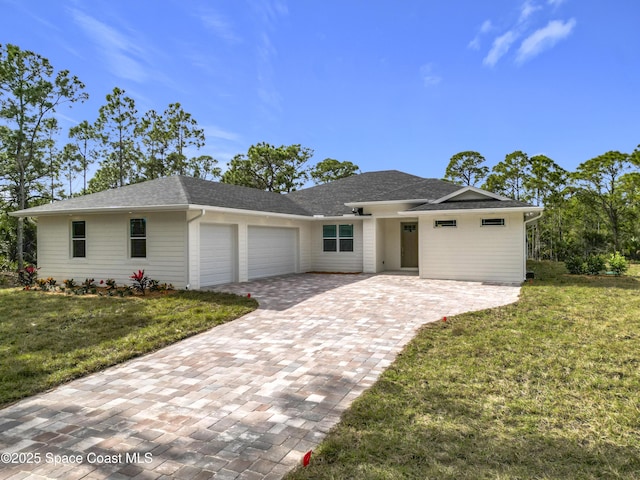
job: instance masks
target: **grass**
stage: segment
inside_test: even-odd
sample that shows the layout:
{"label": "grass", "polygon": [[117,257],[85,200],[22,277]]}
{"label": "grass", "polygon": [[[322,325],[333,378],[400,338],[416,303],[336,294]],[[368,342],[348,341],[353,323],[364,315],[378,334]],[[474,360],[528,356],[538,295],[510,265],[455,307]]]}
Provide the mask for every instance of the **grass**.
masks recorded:
{"label": "grass", "polygon": [[223,293],[209,292],[182,291],[159,297],[112,297],[55,295],[12,288],[0,289],[0,407],[19,399],[162,347],[241,316],[255,309],[258,305],[254,300]]}
{"label": "grass", "polygon": [[374,386],[357,399],[313,455],[309,466],[296,469],[286,480],[315,479],[548,479],[569,478],[592,479],[640,479],[640,266],[634,265],[626,277],[566,275],[562,264],[532,263],[537,279],[524,285],[518,304],[458,316],[425,326]]}

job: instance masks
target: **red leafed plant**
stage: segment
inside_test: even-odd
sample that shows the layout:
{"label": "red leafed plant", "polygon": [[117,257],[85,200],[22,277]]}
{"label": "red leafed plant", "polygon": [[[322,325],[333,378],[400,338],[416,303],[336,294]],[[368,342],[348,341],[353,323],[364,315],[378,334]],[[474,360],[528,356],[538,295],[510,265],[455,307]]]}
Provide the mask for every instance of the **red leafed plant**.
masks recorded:
{"label": "red leafed plant", "polygon": [[28,290],[36,283],[38,268],[32,265],[30,265],[18,271],[18,278],[20,283],[24,288]]}
{"label": "red leafed plant", "polygon": [[138,270],[138,273],[134,272],[130,277],[133,281],[133,288],[138,291],[144,295],[147,287],[149,283],[149,278],[145,274],[144,270]]}

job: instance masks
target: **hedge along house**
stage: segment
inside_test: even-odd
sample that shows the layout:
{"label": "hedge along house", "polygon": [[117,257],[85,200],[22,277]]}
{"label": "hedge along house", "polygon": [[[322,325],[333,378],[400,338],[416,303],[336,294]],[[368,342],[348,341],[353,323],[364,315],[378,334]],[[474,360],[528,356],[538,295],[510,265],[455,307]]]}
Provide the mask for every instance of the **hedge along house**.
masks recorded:
{"label": "hedge along house", "polygon": [[526,273],[526,225],[540,216],[542,209],[472,187],[461,187],[442,180],[423,178],[393,170],[365,173],[287,194],[280,194],[181,176],[167,177],[18,211],[11,215],[36,217],[38,230],[38,264],[40,277],[53,277],[57,279],[113,278],[119,283],[128,283],[133,270],[144,269],[149,277],[183,288],[197,288],[291,273],[315,272],[353,272],[414,271],[424,278],[500,282],[522,282]]}

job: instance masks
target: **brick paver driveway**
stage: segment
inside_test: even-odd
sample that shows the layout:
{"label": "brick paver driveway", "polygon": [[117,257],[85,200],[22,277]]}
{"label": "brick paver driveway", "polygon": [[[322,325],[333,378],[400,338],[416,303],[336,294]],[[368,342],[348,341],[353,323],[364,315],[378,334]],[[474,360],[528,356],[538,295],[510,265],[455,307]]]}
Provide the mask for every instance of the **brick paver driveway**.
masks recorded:
{"label": "brick paver driveway", "polygon": [[223,288],[244,295],[250,293],[260,301],[261,307],[253,313],[162,350],[20,402],[0,411],[0,450],[4,453],[0,467],[0,478],[52,478],[61,479],[130,478],[151,479],[160,478],[273,479],[280,478],[298,463],[305,452],[317,445],[351,402],[372,384],[421,325],[449,315],[511,303],[517,299],[520,287],[461,282],[433,281],[405,275],[333,275],[305,274],[232,285]]}

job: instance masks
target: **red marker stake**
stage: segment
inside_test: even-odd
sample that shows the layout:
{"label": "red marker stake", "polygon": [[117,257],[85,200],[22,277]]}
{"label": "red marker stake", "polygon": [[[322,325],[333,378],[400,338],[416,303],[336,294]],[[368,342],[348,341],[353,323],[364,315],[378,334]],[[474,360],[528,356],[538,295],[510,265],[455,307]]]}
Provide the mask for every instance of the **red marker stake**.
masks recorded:
{"label": "red marker stake", "polygon": [[446,322],[447,321],[447,317],[445,317],[447,316],[443,317],[443,322]]}
{"label": "red marker stake", "polygon": [[312,452],[312,450],[310,450],[304,455],[303,460],[303,466],[305,467],[309,465]]}

